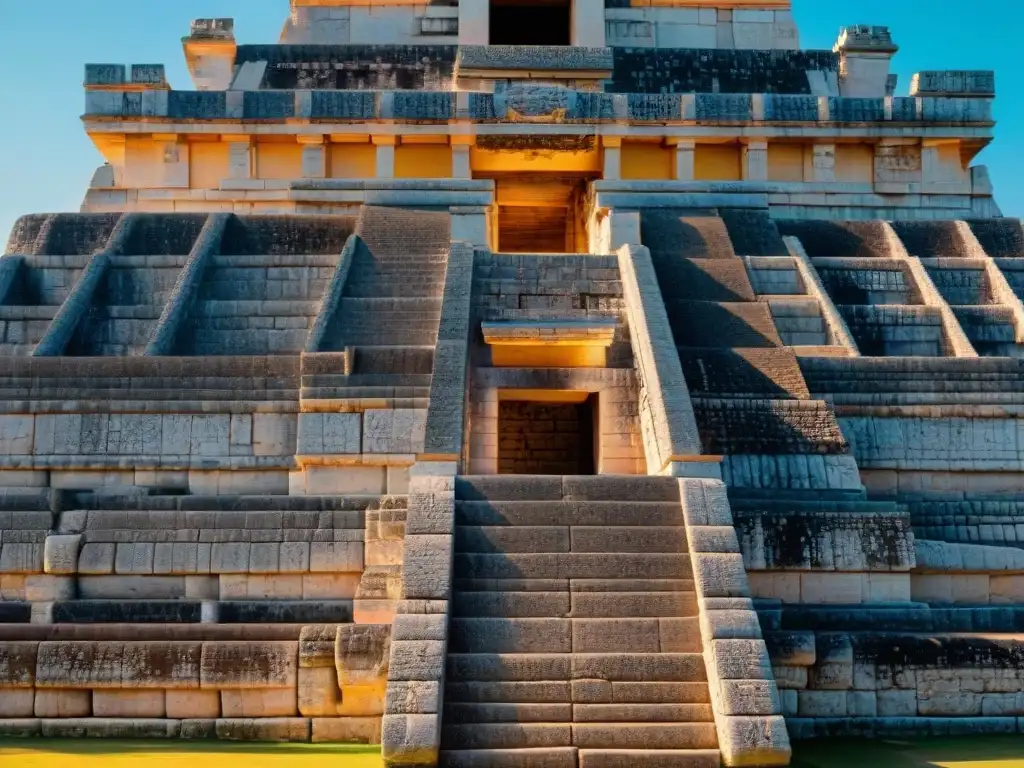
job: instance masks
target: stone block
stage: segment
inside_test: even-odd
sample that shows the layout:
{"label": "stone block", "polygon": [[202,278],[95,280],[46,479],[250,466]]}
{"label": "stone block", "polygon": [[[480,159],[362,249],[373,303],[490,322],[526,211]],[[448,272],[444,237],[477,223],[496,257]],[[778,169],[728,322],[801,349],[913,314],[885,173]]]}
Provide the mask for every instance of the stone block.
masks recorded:
{"label": "stone block", "polygon": [[391,652],[389,678],[396,681],[439,681],[443,679],[444,667],[445,643],[437,641],[396,641],[391,644]]}
{"label": "stone block", "polygon": [[79,719],[51,719],[42,721],[42,733],[45,738],[91,738],[133,740],[138,739],[166,739],[177,738],[180,732],[180,721],[163,719],[125,718],[96,718]]}
{"label": "stone block", "polygon": [[698,553],[690,556],[698,595],[702,597],[750,597],[750,592],[741,554],[726,554]]}
{"label": "stone block", "polygon": [[724,639],[747,639],[760,640],[762,636],[760,625],[757,614],[752,610],[708,610],[701,612],[700,618],[702,634],[705,640]]}
{"label": "stone block", "polygon": [[845,717],[847,713],[847,691],[828,691],[806,690],[798,692],[798,714],[802,717]]}
{"label": "stone block", "polygon": [[79,535],[60,535],[47,537],[44,547],[44,570],[46,574],[63,575],[77,574],[79,557],[83,536]]}
{"label": "stone block", "polygon": [[852,717],[877,717],[877,694],[873,691],[849,691],[847,694],[847,716]]}
{"label": "stone block", "polygon": [[411,489],[406,527],[406,535],[454,535],[455,505],[455,491],[416,491],[418,482],[415,478],[411,483]]}
{"label": "stone block", "polygon": [[82,548],[78,562],[79,574],[101,575],[113,574],[116,543],[85,543]]}
{"label": "stone block", "polygon": [[406,640],[426,640],[443,641],[447,639],[448,625],[448,615],[409,615],[397,615],[392,625],[391,637],[393,641]]}
{"label": "stone block", "polygon": [[385,714],[439,714],[440,700],[440,683],[435,681],[394,681],[387,684],[385,703]]}
{"label": "stone block", "polygon": [[87,717],[91,715],[92,701],[91,691],[84,690],[38,689],[36,693],[34,705],[35,709],[35,716],[41,718],[64,718]]}
{"label": "stone block", "polygon": [[221,704],[219,691],[213,690],[206,691],[194,690],[167,690],[165,699],[166,717],[180,719],[215,719],[221,716]]}
{"label": "stone block", "polygon": [[704,553],[736,553],[740,552],[739,544],[735,528],[731,526],[694,526],[689,529],[689,539],[690,551]]}
{"label": "stone block", "polygon": [[268,742],[308,742],[310,738],[310,720],[305,718],[261,718],[257,719],[217,719],[215,727],[216,737],[222,740]]}
{"label": "stone block", "polygon": [[185,597],[185,578],[178,576],[80,576],[77,581],[79,598],[85,600],[177,600]]}
{"label": "stone block", "polygon": [[25,599],[30,602],[50,602],[74,599],[75,595],[75,578],[70,576],[30,575],[25,578]]}
{"label": "stone block", "polygon": [[[343,687],[374,684],[388,676],[388,660],[392,658],[391,627],[383,625],[347,625],[338,627],[335,649],[335,662],[339,683]],[[392,675],[396,679],[419,679],[397,677],[392,670]]]}
{"label": "stone block", "polygon": [[20,718],[18,719],[0,719],[0,737],[5,738],[37,738],[41,736],[42,728],[41,730],[42,720],[35,718],[26,719]]}
{"label": "stone block", "polygon": [[259,718],[294,717],[299,714],[296,687],[270,689],[229,689],[221,690],[221,710],[223,718]]}
{"label": "stone block", "polygon": [[335,718],[312,718],[312,743],[335,743],[380,744],[382,735],[382,717],[339,717]]}
{"label": "stone block", "polygon": [[725,765],[741,768],[748,766],[784,766],[789,764],[792,754],[784,719],[780,716],[724,716],[717,720],[720,752]]}
{"label": "stone block", "polygon": [[405,544],[405,562],[403,566],[403,599],[449,600],[451,594],[453,551],[453,535],[417,535],[407,537]]}
{"label": "stone block", "polygon": [[710,657],[714,664],[717,676],[723,680],[745,680],[770,679],[771,671],[771,664],[765,643],[761,640],[713,640],[705,644],[710,646]]}
{"label": "stone block", "polygon": [[128,690],[124,691],[110,690],[94,690],[92,696],[92,713],[94,717],[111,718],[162,718],[166,716],[165,692],[161,690]]}
{"label": "stone block", "polygon": [[343,686],[342,691],[342,700],[337,714],[342,717],[381,717],[384,713],[384,703],[386,692],[386,681],[382,679],[377,681],[373,685],[359,686]]}
{"label": "stone block", "polygon": [[342,572],[360,572],[364,569],[363,556],[363,546],[361,542],[313,542],[310,546],[310,571],[331,573]]}
{"label": "stone block", "polygon": [[333,666],[328,667],[300,668],[298,674],[298,710],[304,717],[336,717],[341,703],[341,690],[339,685],[336,671]]}
{"label": "stone block", "polygon": [[34,714],[34,705],[35,691],[31,688],[21,688],[17,689],[0,687],[0,719],[32,718]]}
{"label": "stone block", "polygon": [[916,717],[918,713],[917,690],[885,690],[876,692],[877,710],[879,717]]}
{"label": "stone block", "polygon": [[781,704],[777,688],[772,680],[719,680],[711,684],[711,695],[715,711],[723,715],[764,715],[764,716],[781,714]]}
{"label": "stone block", "polygon": [[297,685],[298,653],[298,643],[293,641],[255,642],[206,642],[202,644],[201,688],[285,688],[294,689]]}
{"label": "stone block", "polygon": [[382,756],[387,766],[428,766],[437,764],[440,741],[440,714],[415,714],[413,715],[384,715],[382,723]]}

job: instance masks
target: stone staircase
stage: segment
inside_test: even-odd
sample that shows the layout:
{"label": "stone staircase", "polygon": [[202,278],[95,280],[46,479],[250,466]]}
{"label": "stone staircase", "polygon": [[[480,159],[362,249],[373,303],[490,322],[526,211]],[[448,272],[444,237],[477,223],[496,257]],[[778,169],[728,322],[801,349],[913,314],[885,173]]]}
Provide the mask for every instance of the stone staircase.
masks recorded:
{"label": "stone staircase", "polygon": [[122,356],[141,355],[155,330],[159,319],[173,289],[181,269],[189,259],[187,253],[180,255],[145,255],[113,256],[93,299],[93,303],[83,318],[68,345],[66,354],[73,356]]}
{"label": "stone staircase", "polygon": [[334,273],[339,257],[338,253],[312,254],[282,254],[259,255],[218,255],[213,257],[189,318],[179,334],[179,353],[201,355],[274,354],[296,354],[302,351],[319,308],[320,300]]}
{"label": "stone staircase", "polygon": [[481,476],[459,478],[456,487],[456,524],[453,597],[440,765],[449,768],[577,768],[709,768],[720,764],[703,656],[697,604],[676,480],[665,478],[633,477]]}
{"label": "stone staircase", "polygon": [[348,359],[344,372],[336,371],[303,381],[310,396],[322,399],[397,399],[422,401],[428,397],[433,365],[433,348],[437,338],[450,238],[448,215],[365,207],[355,229],[360,238],[337,310],[329,322],[320,351],[348,353]]}

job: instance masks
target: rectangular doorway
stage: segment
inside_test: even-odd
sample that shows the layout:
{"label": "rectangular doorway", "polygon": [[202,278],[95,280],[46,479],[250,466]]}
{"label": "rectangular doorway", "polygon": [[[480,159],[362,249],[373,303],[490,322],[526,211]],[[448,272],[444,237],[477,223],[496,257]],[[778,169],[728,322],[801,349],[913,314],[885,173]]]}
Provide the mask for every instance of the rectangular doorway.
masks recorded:
{"label": "rectangular doorway", "polygon": [[586,197],[587,178],[580,175],[547,173],[530,174],[494,174],[495,194],[497,205],[497,251],[504,253],[578,253],[587,251],[585,211],[583,203]]}
{"label": "rectangular doorway", "polygon": [[571,0],[491,0],[489,39],[490,45],[535,46],[569,46],[571,42]]}
{"label": "rectangular doorway", "polygon": [[560,393],[567,397],[543,401],[529,400],[501,399],[499,403],[498,434],[498,474],[551,475],[596,475],[596,453],[595,436],[597,421],[597,396],[589,393]]}

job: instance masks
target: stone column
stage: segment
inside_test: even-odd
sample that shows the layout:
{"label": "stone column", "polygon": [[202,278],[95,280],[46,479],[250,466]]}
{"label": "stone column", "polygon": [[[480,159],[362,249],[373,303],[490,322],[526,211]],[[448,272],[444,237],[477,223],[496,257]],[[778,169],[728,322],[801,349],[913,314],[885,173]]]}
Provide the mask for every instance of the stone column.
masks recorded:
{"label": "stone column", "polygon": [[601,141],[603,149],[603,180],[616,180],[621,179],[621,145],[622,141],[621,137],[614,136],[612,137],[603,137]]}
{"label": "stone column", "polygon": [[762,139],[752,139],[747,141],[743,149],[742,173],[744,180],[753,181],[768,181],[768,170],[767,141]]}
{"label": "stone column", "polygon": [[[459,0],[459,45],[487,45],[489,41],[489,14],[490,0]],[[602,8],[602,20],[604,16]]]}
{"label": "stone column", "polygon": [[836,179],[835,167],[836,163],[836,148],[834,144],[817,144],[813,146],[812,171],[812,176],[811,181],[818,182],[834,182]]}
{"label": "stone column", "polygon": [[574,0],[572,7],[572,14],[571,45],[585,47],[605,47],[606,43],[605,10],[604,0]]}
{"label": "stone column", "polygon": [[159,150],[159,160],[161,164],[158,176],[158,186],[170,188],[188,188],[190,181],[189,154],[189,146],[187,142],[180,141],[178,134],[155,134],[153,138]]}
{"label": "stone column", "polygon": [[675,146],[675,163],[674,178],[678,181],[693,181],[695,177],[695,150],[696,144],[694,140],[683,138],[669,138],[666,143],[670,146]]}
{"label": "stone column", "polygon": [[452,179],[472,179],[471,158],[471,148],[475,141],[473,136],[451,136],[452,162]]}
{"label": "stone column", "polygon": [[247,136],[224,136],[223,140],[228,144],[229,160],[228,179],[251,179],[253,168],[251,139]]}
{"label": "stone column", "polygon": [[327,149],[323,135],[313,135],[311,136],[299,136],[298,141],[302,148],[302,178],[319,179],[326,177],[327,163]]}
{"label": "stone column", "polygon": [[[922,190],[926,192],[945,192],[949,194],[970,194],[970,175],[961,164],[960,157],[959,139],[923,139],[921,149],[921,158]],[[946,145],[946,152],[942,150]]]}
{"label": "stone column", "polygon": [[373,136],[372,141],[376,148],[376,178],[383,179],[391,179],[395,177],[395,153],[397,142],[397,137],[392,135],[384,135],[380,136]]}

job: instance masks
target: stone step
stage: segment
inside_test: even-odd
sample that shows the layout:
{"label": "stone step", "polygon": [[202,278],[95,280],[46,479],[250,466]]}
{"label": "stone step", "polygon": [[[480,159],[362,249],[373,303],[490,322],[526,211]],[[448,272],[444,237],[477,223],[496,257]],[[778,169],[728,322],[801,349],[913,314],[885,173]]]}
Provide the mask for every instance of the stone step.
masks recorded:
{"label": "stone step", "polygon": [[573,705],[569,703],[480,703],[450,702],[445,705],[444,720],[445,726],[473,723],[567,723],[573,721]]}
{"label": "stone step", "polygon": [[534,723],[490,723],[479,722],[468,724],[446,724],[442,731],[441,749],[514,749],[576,746],[581,749],[641,749],[645,750],[672,749],[715,749],[717,745],[717,733],[713,723]]}
{"label": "stone step", "polygon": [[698,620],[695,615],[690,617],[600,618],[562,618],[540,617],[517,618],[495,617],[460,617],[451,619],[450,650],[457,653],[696,653],[702,652]]}
{"label": "stone step", "polygon": [[518,749],[564,747],[573,746],[573,726],[569,723],[475,723],[469,725],[447,724],[442,728],[441,749]]}
{"label": "stone step", "polygon": [[456,524],[462,526],[604,526],[611,527],[626,526],[682,526],[682,510],[676,487],[677,498],[665,501],[572,501],[482,500],[478,501],[464,500],[456,502]]}
{"label": "stone step", "polygon": [[715,749],[718,745],[716,728],[713,722],[675,723],[610,723],[576,723],[572,726],[573,744],[581,749],[620,749],[661,750]]}
{"label": "stone step", "polygon": [[545,553],[573,552],[586,553],[684,553],[688,551],[685,530],[680,526],[634,526],[603,527],[595,526],[456,526],[455,548],[457,552],[472,553],[516,552]]}
{"label": "stone step", "polygon": [[445,724],[490,723],[567,723],[714,723],[714,715],[710,704],[575,704],[567,702],[531,703],[499,702],[449,702],[445,706]]}
{"label": "stone step", "polygon": [[720,752],[716,749],[657,750],[651,749],[581,749],[578,754],[578,768],[719,768],[721,761]]}
{"label": "stone step", "polygon": [[577,553],[553,554],[508,554],[456,553],[454,557],[454,573],[460,578],[506,578],[575,579],[684,579],[692,577],[689,555],[657,553],[653,554]]}
{"label": "stone step", "polygon": [[670,478],[624,475],[574,476],[486,475],[482,476],[459,476],[456,481],[456,498],[465,501],[588,501],[679,502],[678,480]]}
{"label": "stone step", "polygon": [[449,639],[449,653],[527,654],[548,654],[569,653],[573,652],[572,633],[572,624],[569,620],[553,618],[454,618],[450,620]]}
{"label": "stone step", "polygon": [[557,592],[460,592],[456,586],[452,602],[452,617],[494,617],[519,618],[542,617],[567,617],[571,610],[571,599],[568,590]]}
{"label": "stone step", "polygon": [[693,579],[493,579],[455,578],[454,591],[462,593],[485,592],[521,592],[525,593],[546,592],[613,592],[617,591],[638,592],[692,592],[694,588]]}
{"label": "stone step", "polygon": [[448,679],[454,682],[524,682],[544,680],[600,680],[636,683],[688,683],[707,682],[703,656],[697,653],[520,654],[449,653],[446,662]]}
{"label": "stone step", "polygon": [[714,714],[711,704],[577,704],[572,707],[573,722],[578,723],[714,723]]}
{"label": "stone step", "polygon": [[447,703],[542,704],[571,704],[573,700],[571,684],[568,680],[542,680],[540,681],[499,682],[448,682],[445,687],[445,699]]}
{"label": "stone step", "polygon": [[702,682],[615,682],[601,688],[602,694],[595,694],[593,688],[580,688],[575,697],[572,683],[567,680],[541,680],[537,681],[448,681],[445,690],[445,698],[447,703],[576,703],[577,708],[585,703],[589,706],[607,705],[678,706],[709,706],[710,696],[707,684]]}
{"label": "stone step", "polygon": [[449,750],[443,749],[439,756],[439,768],[577,768],[577,750],[572,747],[553,747],[551,748],[519,749]]}

